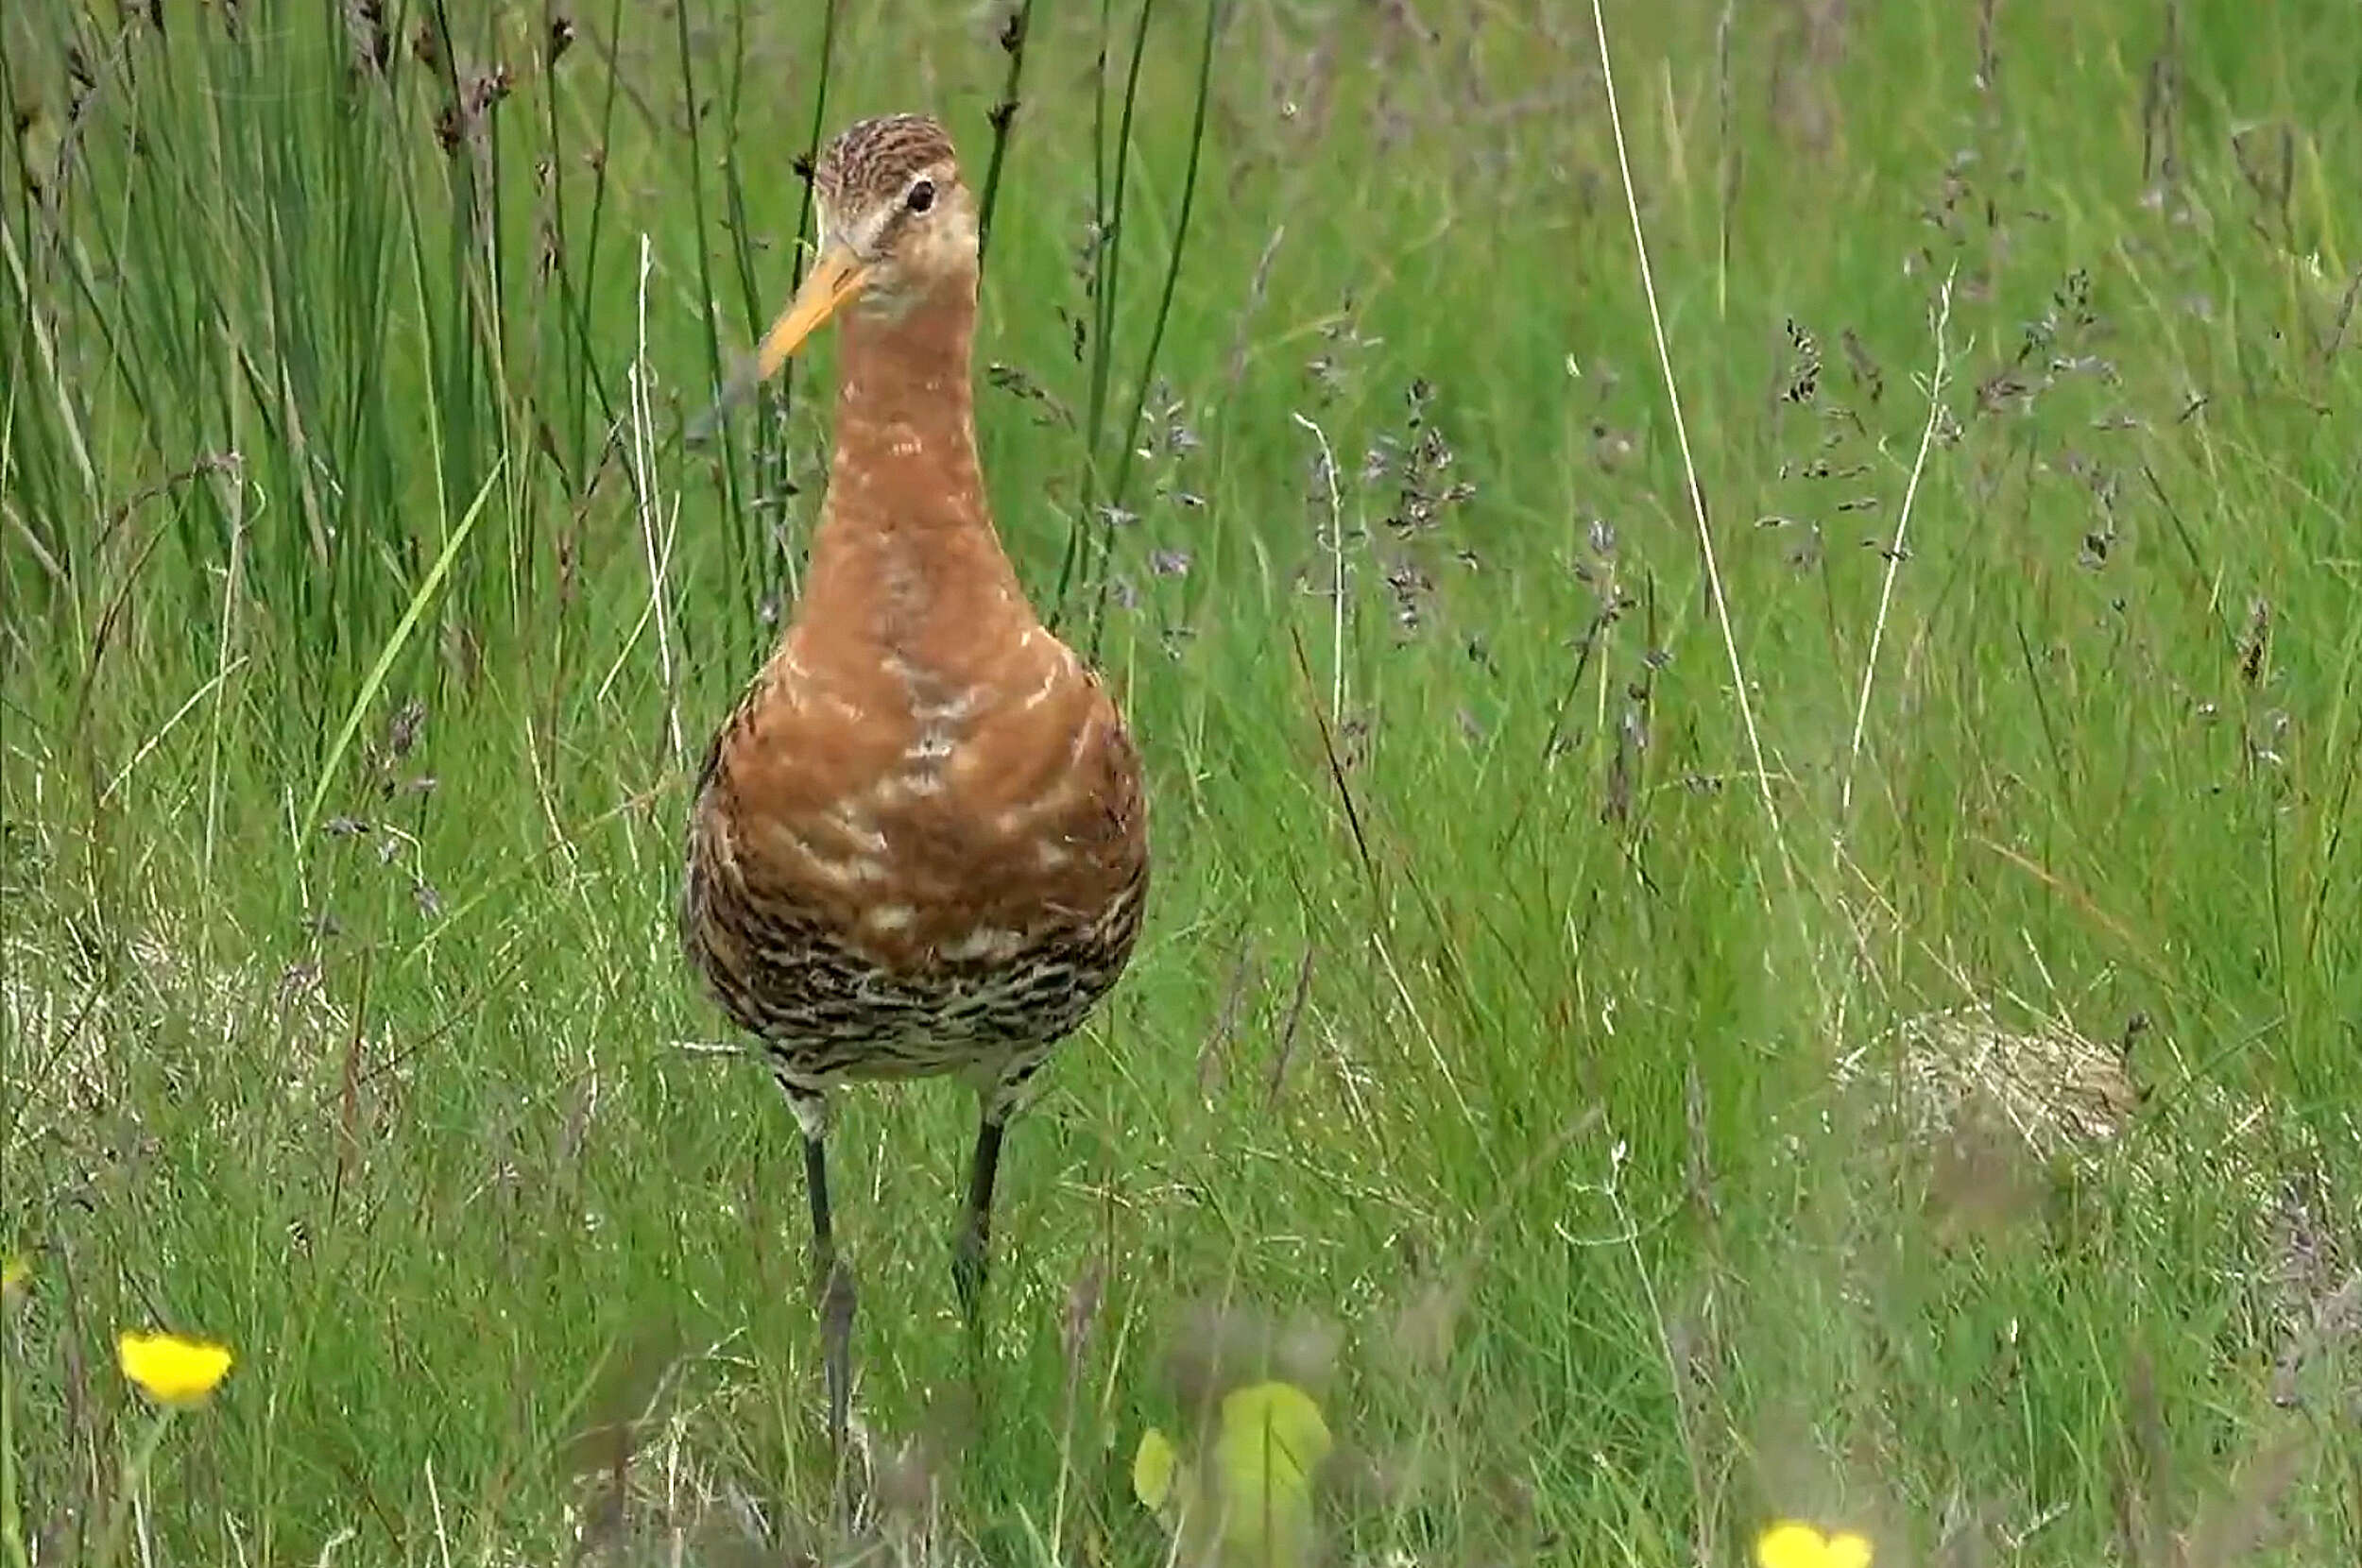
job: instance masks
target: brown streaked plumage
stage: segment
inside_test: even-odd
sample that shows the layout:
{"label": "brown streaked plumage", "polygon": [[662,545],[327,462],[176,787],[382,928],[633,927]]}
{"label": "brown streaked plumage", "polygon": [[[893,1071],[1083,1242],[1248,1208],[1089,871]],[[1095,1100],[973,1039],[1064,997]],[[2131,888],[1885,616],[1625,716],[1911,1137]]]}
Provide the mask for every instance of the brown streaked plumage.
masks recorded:
{"label": "brown streaked plumage", "polygon": [[976,210],[941,126],[919,115],[857,122],[830,145],[814,169],[822,245],[802,288],[759,348],[757,374],[769,375],[816,328],[833,317],[840,332],[834,459],[804,589],[790,627],[711,742],[693,803],[680,922],[685,948],[725,1011],[762,1042],[803,1130],[815,1245],[823,1266],[830,1435],[841,1442],[847,1413],[852,1286],[833,1252],[825,1169],[826,1094],[840,1082],[958,1073],[980,1093],[983,1113],[954,1263],[962,1305],[976,1325],[1001,1131],[1048,1052],[1118,980],[1138,932],[1149,868],[1140,762],[1120,713],[1100,681],[1041,622],[1024,595],[990,520],[975,450],[969,370],[978,281]]}

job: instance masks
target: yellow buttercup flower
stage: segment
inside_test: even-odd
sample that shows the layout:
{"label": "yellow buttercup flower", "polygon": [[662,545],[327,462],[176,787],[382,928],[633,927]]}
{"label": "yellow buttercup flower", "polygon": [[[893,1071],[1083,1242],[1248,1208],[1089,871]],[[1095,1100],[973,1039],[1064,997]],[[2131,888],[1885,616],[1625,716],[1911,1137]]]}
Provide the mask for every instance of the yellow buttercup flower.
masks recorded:
{"label": "yellow buttercup flower", "polygon": [[1862,1535],[1848,1531],[1826,1535],[1812,1525],[1786,1520],[1770,1526],[1756,1540],[1755,1556],[1758,1568],[1871,1568],[1873,1558],[1871,1542]]}
{"label": "yellow buttercup flower", "polygon": [[11,1254],[0,1261],[0,1300],[13,1299],[21,1293],[29,1278],[31,1270],[29,1260],[23,1256]]}
{"label": "yellow buttercup flower", "polygon": [[230,1371],[233,1358],[228,1347],[166,1333],[150,1334],[125,1330],[118,1338],[119,1359],[123,1373],[151,1400],[170,1407],[189,1407],[203,1404]]}

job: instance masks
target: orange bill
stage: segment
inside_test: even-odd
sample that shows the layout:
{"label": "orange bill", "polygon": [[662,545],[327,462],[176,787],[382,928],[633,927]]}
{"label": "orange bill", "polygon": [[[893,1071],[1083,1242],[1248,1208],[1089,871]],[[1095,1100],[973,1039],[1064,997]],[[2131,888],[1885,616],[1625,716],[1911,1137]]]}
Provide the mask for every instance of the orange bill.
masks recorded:
{"label": "orange bill", "polygon": [[813,333],[860,293],[867,281],[868,270],[844,243],[831,241],[820,252],[791,304],[773,324],[759,347],[755,370],[757,381],[766,380]]}
{"label": "orange bill", "polygon": [[819,328],[860,293],[869,278],[866,266],[842,242],[831,242],[821,250],[794,299],[766,332],[752,358],[742,366],[710,406],[689,424],[684,435],[691,444],[701,444],[710,439],[727,413],[771,375]]}

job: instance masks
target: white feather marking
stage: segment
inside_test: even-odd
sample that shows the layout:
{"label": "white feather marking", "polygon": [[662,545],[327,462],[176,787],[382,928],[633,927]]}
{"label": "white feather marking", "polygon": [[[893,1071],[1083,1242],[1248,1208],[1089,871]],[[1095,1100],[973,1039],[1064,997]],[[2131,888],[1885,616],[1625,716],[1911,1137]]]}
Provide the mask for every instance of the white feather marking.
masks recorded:
{"label": "white feather marking", "polygon": [[1038,687],[1024,699],[1020,706],[1023,710],[1031,711],[1049,698],[1065,671],[1053,666],[1044,676]]}
{"label": "white feather marking", "polygon": [[883,863],[866,856],[842,858],[821,855],[798,840],[807,863],[814,875],[830,885],[842,889],[883,878]]}
{"label": "white feather marking", "polygon": [[866,852],[873,855],[882,855],[889,846],[884,834],[863,821],[846,807],[839,805],[829,813],[831,824]]}
{"label": "white feather marking", "polygon": [[1013,957],[1022,946],[1022,933],[1005,929],[979,928],[954,942],[943,945],[938,949],[938,956],[944,961],[957,963],[984,960],[998,962]]}
{"label": "white feather marking", "polygon": [[[960,723],[971,715],[977,703],[977,692],[970,689],[959,692],[945,701],[933,703],[914,701],[911,710],[914,718],[923,724]],[[896,672],[907,681],[913,678],[905,663]]]}
{"label": "white feather marking", "polygon": [[944,782],[938,770],[926,768],[881,777],[869,789],[869,799],[880,808],[890,809],[903,804],[913,798],[932,797],[943,790]]}

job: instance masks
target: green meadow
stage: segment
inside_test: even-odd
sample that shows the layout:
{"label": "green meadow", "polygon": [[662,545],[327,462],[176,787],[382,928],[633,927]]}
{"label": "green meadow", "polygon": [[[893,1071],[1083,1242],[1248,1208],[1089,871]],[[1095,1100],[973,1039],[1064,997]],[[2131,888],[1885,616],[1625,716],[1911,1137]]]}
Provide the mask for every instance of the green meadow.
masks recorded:
{"label": "green meadow", "polygon": [[[1142,1433],[1203,1453],[1220,1394],[1274,1378],[1315,1400],[1334,1446],[1311,1475],[1312,1539],[1225,1562],[1737,1566],[1778,1517],[1866,1535],[1879,1568],[2331,1568],[2362,1560],[2362,26],[2351,0],[1606,3],[1614,113],[1590,7],[1486,0],[11,0],[0,36],[0,1549],[7,1564],[1155,1564],[1196,1559],[1134,1492]],[[853,1446],[841,1498],[827,1451],[800,1151],[789,1110],[693,980],[673,934],[689,787],[705,743],[792,608],[827,469],[828,337],[698,445],[681,437],[791,291],[813,218],[798,160],[857,115],[937,113],[990,205],[974,399],[996,520],[1028,588],[1121,695],[1148,766],[1155,875],[1136,960],[1009,1135],[984,1354],[971,1362],[949,1270],[974,1100],[950,1081],[843,1094],[831,1150],[840,1237],[857,1280]],[[230,1345],[228,1379],[162,1430],[117,1366],[116,1332],[153,1326]]]}

